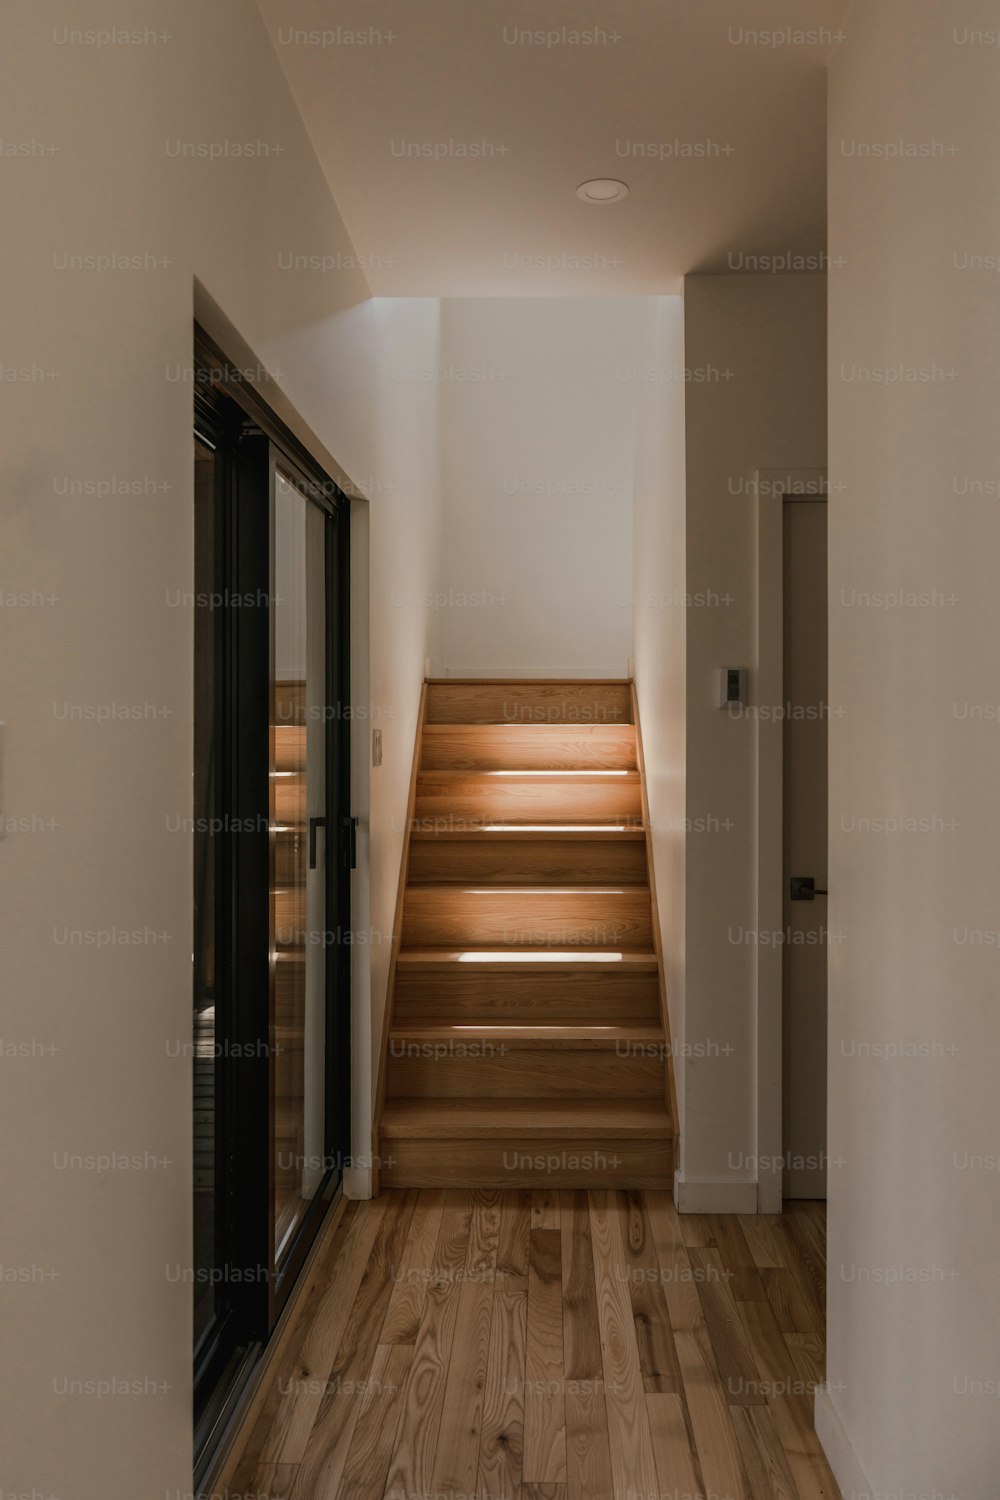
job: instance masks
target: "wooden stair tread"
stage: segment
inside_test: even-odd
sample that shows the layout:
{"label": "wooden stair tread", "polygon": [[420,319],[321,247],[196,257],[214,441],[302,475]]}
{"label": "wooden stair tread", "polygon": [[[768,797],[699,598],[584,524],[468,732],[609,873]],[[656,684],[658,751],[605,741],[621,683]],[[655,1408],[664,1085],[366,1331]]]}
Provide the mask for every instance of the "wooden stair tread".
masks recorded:
{"label": "wooden stair tread", "polygon": [[673,1132],[665,1102],[649,1098],[607,1098],[582,1101],[545,1097],[509,1100],[460,1098],[433,1099],[407,1097],[387,1099],[382,1120],[382,1134],[388,1138],[489,1138],[497,1136],[577,1140],[595,1137],[638,1137],[654,1139],[672,1139]]}
{"label": "wooden stair tread", "polygon": [[542,1025],[494,1025],[489,1023],[441,1021],[392,1026],[390,1037],[401,1041],[434,1043],[444,1041],[475,1042],[481,1040],[500,1041],[510,1048],[522,1050],[534,1047],[572,1049],[578,1047],[612,1049],[624,1042],[634,1042],[644,1045],[662,1045],[666,1039],[660,1025],[618,1024],[596,1026],[583,1024]]}
{"label": "wooden stair tread", "polygon": [[419,780],[439,784],[457,783],[490,784],[506,781],[514,783],[551,785],[561,781],[580,783],[591,781],[601,784],[638,784],[641,774],[636,770],[555,769],[501,770],[474,770],[457,768],[453,769],[421,769],[418,773]]}
{"label": "wooden stair tread", "polygon": [[[538,885],[537,880],[517,880],[509,885],[478,885],[472,880],[465,880],[458,888],[467,895],[568,895],[618,895],[631,894],[635,891],[648,891],[649,885],[616,885],[611,880],[605,885],[580,885],[572,880],[564,880],[558,885]],[[449,900],[456,892],[455,880],[437,885],[431,880],[425,880],[420,886],[421,897],[431,897],[438,893],[443,900]]]}
{"label": "wooden stair tread", "polygon": [[646,832],[643,826],[618,827],[607,823],[546,824],[541,822],[493,824],[463,829],[429,829],[421,827],[419,821],[410,833],[413,840],[448,841],[463,841],[491,844],[526,842],[589,842],[593,840],[610,841],[627,840],[644,841]]}
{"label": "wooden stair tread", "polygon": [[478,949],[474,948],[461,949],[411,948],[399,951],[397,967],[425,972],[432,970],[452,970],[457,964],[478,972],[505,973],[534,972],[541,966],[548,969],[558,966],[589,972],[657,972],[657,959],[653,952],[590,949],[591,954],[615,953],[615,957],[586,957],[577,951],[518,949],[509,951],[521,954],[518,958],[503,957],[471,959],[467,955],[480,953],[498,954],[497,948]]}

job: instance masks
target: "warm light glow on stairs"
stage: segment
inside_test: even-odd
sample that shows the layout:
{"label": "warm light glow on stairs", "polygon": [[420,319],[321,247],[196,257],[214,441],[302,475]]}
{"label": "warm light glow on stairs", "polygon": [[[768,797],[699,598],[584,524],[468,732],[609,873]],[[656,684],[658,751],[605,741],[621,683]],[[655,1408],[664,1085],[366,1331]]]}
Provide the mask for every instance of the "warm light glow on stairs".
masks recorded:
{"label": "warm light glow on stairs", "polygon": [[[377,1111],[376,1151],[382,1158],[381,1181],[390,1186],[669,1187],[672,1181],[673,1131],[669,1100],[667,1035],[651,891],[645,814],[631,684],[584,682],[428,683],[410,808],[399,926]],[[568,1148],[556,1158],[533,1147],[556,1139]]]}

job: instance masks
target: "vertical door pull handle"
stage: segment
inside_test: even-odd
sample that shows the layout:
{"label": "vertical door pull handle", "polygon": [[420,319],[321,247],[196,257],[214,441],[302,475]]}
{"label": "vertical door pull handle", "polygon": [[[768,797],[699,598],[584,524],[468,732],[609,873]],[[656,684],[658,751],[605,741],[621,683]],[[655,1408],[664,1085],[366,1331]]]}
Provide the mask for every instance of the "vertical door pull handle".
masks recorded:
{"label": "vertical door pull handle", "polygon": [[325,830],[327,826],[326,816],[309,818],[309,869],[316,869],[316,837],[317,829],[321,827]]}
{"label": "vertical door pull handle", "polygon": [[345,844],[345,864],[347,869],[354,871],[357,867],[357,839],[358,817],[346,816],[342,819]]}

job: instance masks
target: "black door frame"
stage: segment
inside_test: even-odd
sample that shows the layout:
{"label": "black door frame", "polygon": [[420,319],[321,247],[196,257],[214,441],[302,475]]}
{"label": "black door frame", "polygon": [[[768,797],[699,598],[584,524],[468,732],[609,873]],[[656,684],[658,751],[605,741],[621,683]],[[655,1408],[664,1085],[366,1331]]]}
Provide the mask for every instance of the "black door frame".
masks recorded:
{"label": "black door frame", "polygon": [[[218,592],[224,601],[218,642],[216,704],[223,755],[219,792],[221,820],[216,915],[221,984],[216,1013],[216,1265],[220,1310],[195,1359],[195,1483],[206,1474],[215,1447],[278,1320],[340,1187],[350,1144],[350,877],[354,829],[350,814],[350,506],[348,498],[206,334],[195,325],[195,428],[216,448],[216,502],[220,518]],[[326,708],[327,749],[326,928],[326,1102],[324,1178],[275,1276],[273,1235],[274,967],[268,941],[272,928],[272,840],[269,832],[273,659],[274,486],[278,469],[325,514],[327,595]]]}

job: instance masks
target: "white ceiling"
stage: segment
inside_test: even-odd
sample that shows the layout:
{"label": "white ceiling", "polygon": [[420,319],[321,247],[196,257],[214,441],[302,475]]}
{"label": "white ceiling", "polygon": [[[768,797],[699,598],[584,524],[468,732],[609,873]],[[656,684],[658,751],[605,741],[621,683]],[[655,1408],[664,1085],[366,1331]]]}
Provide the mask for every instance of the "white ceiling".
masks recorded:
{"label": "white ceiling", "polygon": [[[272,38],[373,292],[384,296],[601,295],[677,292],[685,272],[748,269],[747,256],[818,256],[825,244],[825,63],[849,0],[260,0]],[[632,191],[619,205],[591,206],[575,197],[581,180],[604,176],[624,179]],[[589,28],[607,36],[594,44],[535,45],[511,40],[519,31],[572,33]],[[786,29],[815,34],[771,46],[747,36]],[[381,33],[382,41],[350,43],[349,31]],[[459,154],[460,148],[486,142],[479,157]],[[632,154],[635,143],[655,147],[658,156]],[[325,42],[300,39],[302,32],[328,33]]]}

